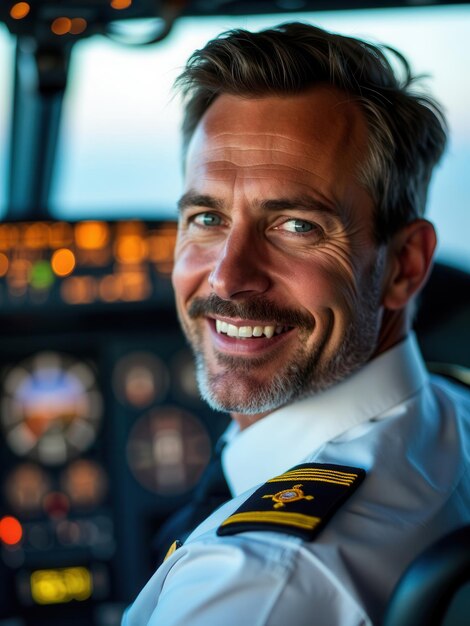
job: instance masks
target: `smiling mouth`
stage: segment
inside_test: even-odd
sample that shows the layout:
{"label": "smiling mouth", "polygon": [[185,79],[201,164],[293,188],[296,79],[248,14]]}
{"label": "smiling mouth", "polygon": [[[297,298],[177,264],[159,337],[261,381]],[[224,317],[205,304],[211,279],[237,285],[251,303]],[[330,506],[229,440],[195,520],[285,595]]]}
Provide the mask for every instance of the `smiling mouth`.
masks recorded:
{"label": "smiling mouth", "polygon": [[271,339],[273,336],[285,333],[292,329],[292,327],[283,325],[242,325],[238,326],[221,320],[215,319],[215,326],[217,334],[226,335],[229,337],[241,339],[256,338],[266,338]]}

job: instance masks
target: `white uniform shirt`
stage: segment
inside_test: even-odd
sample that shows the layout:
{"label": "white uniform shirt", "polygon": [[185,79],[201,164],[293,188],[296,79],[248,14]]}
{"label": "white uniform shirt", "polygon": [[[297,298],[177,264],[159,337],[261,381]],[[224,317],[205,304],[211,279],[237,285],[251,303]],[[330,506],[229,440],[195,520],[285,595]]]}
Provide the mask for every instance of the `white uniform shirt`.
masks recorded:
{"label": "white uniform shirt", "polygon": [[[323,393],[275,411],[229,439],[222,462],[235,498],[213,513],[154,574],[123,619],[124,626],[359,626],[379,623],[391,591],[409,562],[433,540],[470,521],[470,398],[467,392],[445,381],[428,377],[413,336],[376,358],[351,377]],[[328,463],[364,468],[368,472],[362,485],[341,507],[312,543],[283,532],[253,531],[218,538],[216,528],[242,504],[260,484],[298,464],[307,462]]]}

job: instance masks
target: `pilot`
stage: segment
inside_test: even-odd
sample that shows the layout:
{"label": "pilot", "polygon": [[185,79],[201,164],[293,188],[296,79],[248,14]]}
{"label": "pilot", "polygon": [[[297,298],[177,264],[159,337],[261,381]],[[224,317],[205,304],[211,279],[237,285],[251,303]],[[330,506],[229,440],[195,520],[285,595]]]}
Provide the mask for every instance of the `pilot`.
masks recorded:
{"label": "pilot", "polygon": [[185,96],[184,141],[185,190],[179,202],[179,228],[173,277],[179,320],[195,354],[200,392],[213,408],[232,414],[221,463],[233,497],[205,519],[157,570],[124,617],[124,626],[361,626],[380,623],[394,585],[412,559],[432,541],[470,520],[470,402],[467,390],[428,374],[411,328],[414,300],[428,277],[436,242],[434,227],[423,216],[430,177],[445,148],[446,126],[441,109],[432,98],[418,91],[407,61],[396,51],[299,23],[291,23],[257,33],[235,30],[221,35],[193,54],[177,83]]}

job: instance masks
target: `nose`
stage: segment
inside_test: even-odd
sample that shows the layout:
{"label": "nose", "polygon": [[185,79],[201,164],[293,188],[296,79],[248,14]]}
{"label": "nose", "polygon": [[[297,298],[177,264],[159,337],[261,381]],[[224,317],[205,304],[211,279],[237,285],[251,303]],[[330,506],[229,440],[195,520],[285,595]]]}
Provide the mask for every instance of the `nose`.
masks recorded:
{"label": "nose", "polygon": [[268,271],[268,258],[263,246],[259,239],[244,232],[232,232],[228,236],[221,249],[214,266],[209,276],[209,282],[213,292],[221,298],[227,300],[240,299],[265,293],[269,289],[271,282]]}

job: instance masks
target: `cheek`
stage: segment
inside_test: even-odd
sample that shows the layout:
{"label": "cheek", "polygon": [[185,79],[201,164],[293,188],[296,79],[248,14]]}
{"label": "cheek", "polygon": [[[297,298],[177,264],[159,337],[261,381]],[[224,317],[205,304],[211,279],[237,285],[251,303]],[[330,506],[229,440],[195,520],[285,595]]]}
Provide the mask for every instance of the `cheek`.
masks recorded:
{"label": "cheek", "polygon": [[339,259],[337,254],[330,253],[324,248],[321,254],[319,254],[307,264],[297,264],[291,267],[291,276],[290,283],[297,285],[298,300],[306,302],[307,308],[314,309],[344,309],[350,314],[355,308],[358,298],[358,292],[355,274],[350,264],[344,259]]}
{"label": "cheek", "polygon": [[189,245],[184,246],[177,246],[175,253],[175,259],[172,277],[172,283],[176,295],[177,301],[186,301],[199,289],[201,285],[208,285],[208,278],[211,266],[210,261],[204,251],[199,246]]}

